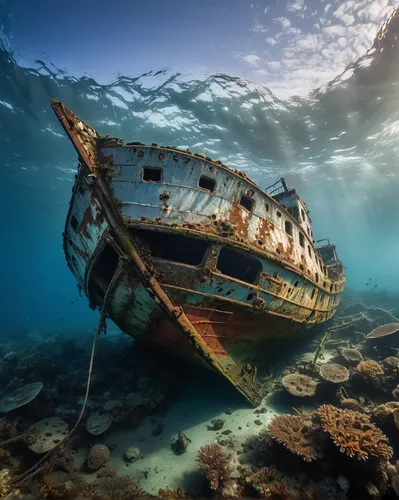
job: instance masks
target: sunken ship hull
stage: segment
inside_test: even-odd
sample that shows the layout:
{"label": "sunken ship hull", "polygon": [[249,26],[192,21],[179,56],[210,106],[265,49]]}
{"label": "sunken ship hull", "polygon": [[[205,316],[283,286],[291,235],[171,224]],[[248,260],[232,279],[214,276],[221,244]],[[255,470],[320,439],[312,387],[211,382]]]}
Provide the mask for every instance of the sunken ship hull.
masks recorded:
{"label": "sunken ship hull", "polygon": [[200,362],[223,375],[253,404],[259,404],[264,394],[264,388],[257,374],[257,367],[271,354],[273,345],[301,336],[306,329],[329,320],[336,312],[345,281],[343,268],[335,253],[335,247],[329,244],[318,250],[314,247],[307,209],[294,190],[287,189],[285,182],[271,197],[244,175],[202,155],[156,145],[147,146],[140,143],[123,144],[121,140],[102,136],[81,120],[57,100],[52,100],[52,107],[77,151],[80,162],[63,236],[65,256],[69,266],[93,307],[102,308],[121,330],[139,340],[151,343],[186,359]]}

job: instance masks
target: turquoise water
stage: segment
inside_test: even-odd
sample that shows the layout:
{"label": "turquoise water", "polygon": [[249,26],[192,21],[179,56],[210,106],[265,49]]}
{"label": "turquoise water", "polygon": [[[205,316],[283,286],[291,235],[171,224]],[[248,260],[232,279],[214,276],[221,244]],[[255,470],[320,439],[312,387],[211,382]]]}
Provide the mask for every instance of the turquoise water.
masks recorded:
{"label": "turquoise water", "polygon": [[[399,98],[399,12],[395,13],[364,56],[357,57],[345,71],[305,97],[281,99],[265,86],[231,74],[178,72],[171,69],[155,69],[144,74],[120,75],[105,85],[88,76],[76,77],[64,70],[57,69],[57,61],[39,60],[29,67],[21,63],[13,50],[8,13],[0,10],[0,231],[1,320],[0,333],[4,337],[3,355],[7,354],[7,341],[24,338],[24,354],[30,349],[25,336],[42,341],[47,335],[55,345],[66,337],[89,338],[85,346],[88,354],[90,339],[99,319],[98,311],[89,310],[86,297],[80,297],[75,280],[67,267],[62,248],[62,233],[77,167],[77,156],[48,104],[55,96],[99,132],[130,141],[167,145],[202,153],[244,172],[264,189],[283,176],[288,185],[295,188],[310,210],[315,239],[330,238],[347,272],[347,292],[368,303],[384,304],[392,311],[397,305],[399,274],[399,177],[398,162],[399,140],[398,128]],[[237,397],[227,391],[220,400],[213,392],[209,408],[196,408],[196,423],[221,415],[229,404],[238,409]],[[118,399],[122,394],[102,381],[97,390]],[[189,402],[183,407],[185,413],[192,403],[192,391],[186,386],[184,390]],[[73,358],[66,345],[67,354],[57,353],[58,361]],[[86,358],[76,372],[84,380]],[[76,394],[83,395],[84,381],[76,385]],[[18,385],[15,378],[5,384],[12,390]],[[177,478],[169,470],[172,485],[177,488]],[[162,445],[163,450],[169,449],[170,434]],[[53,371],[43,369],[44,377],[53,377]],[[68,405],[72,406],[75,395],[70,393]],[[207,401],[207,396],[201,392],[201,402]],[[181,421],[188,426],[186,414]],[[161,459],[168,461],[168,451]]]}

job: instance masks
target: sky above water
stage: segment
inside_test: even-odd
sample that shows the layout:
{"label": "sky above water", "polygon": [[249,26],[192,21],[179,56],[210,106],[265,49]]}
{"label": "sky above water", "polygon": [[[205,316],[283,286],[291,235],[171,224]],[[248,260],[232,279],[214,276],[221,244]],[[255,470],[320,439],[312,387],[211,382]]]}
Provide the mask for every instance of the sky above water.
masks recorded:
{"label": "sky above water", "polygon": [[108,83],[118,75],[138,75],[146,71],[168,67],[194,72],[219,72],[240,76],[265,85],[281,98],[297,95],[305,96],[312,90],[323,85],[335,77],[370,48],[378,29],[399,0],[363,0],[359,1],[295,0],[250,2],[245,0],[115,0],[108,2],[101,0],[70,0],[66,2],[50,0],[4,0],[12,13],[13,47],[20,63],[30,65],[39,57],[56,63],[58,68],[66,70],[75,76],[89,74],[102,83]]}

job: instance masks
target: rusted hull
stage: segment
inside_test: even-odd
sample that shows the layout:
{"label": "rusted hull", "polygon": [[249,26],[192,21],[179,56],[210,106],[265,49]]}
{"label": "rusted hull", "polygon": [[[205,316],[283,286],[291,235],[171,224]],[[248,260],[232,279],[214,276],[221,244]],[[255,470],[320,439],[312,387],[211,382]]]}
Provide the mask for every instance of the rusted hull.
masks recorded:
{"label": "rusted hull", "polygon": [[223,375],[253,404],[260,403],[264,390],[256,370],[273,349],[274,345],[302,335],[305,330],[332,317],[338,306],[345,279],[343,273],[335,275],[322,263],[311,239],[310,220],[301,208],[306,206],[299,200],[298,207],[304,214],[297,221],[286,208],[264,192],[242,174],[209,159],[169,148],[139,145],[122,146],[119,140],[102,137],[59,102],[53,102],[53,108],[79,155],[80,164],[64,232],[64,248],[68,264],[94,307],[106,304],[108,316],[127,334],[202,363]]}

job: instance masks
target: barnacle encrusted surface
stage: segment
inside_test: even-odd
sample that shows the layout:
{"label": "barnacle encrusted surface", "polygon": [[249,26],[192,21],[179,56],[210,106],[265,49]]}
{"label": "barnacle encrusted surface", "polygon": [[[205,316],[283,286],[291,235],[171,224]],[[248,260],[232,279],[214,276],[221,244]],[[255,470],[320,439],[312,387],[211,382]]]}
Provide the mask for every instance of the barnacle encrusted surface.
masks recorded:
{"label": "barnacle encrusted surface", "polygon": [[349,456],[362,460],[366,460],[371,457],[375,457],[380,459],[389,460],[392,455],[392,449],[389,445],[389,440],[378,427],[371,423],[369,416],[350,410],[342,410],[331,405],[322,405],[317,409],[316,413],[320,420],[321,425],[324,431],[329,434],[334,443],[339,447],[341,452]]}

